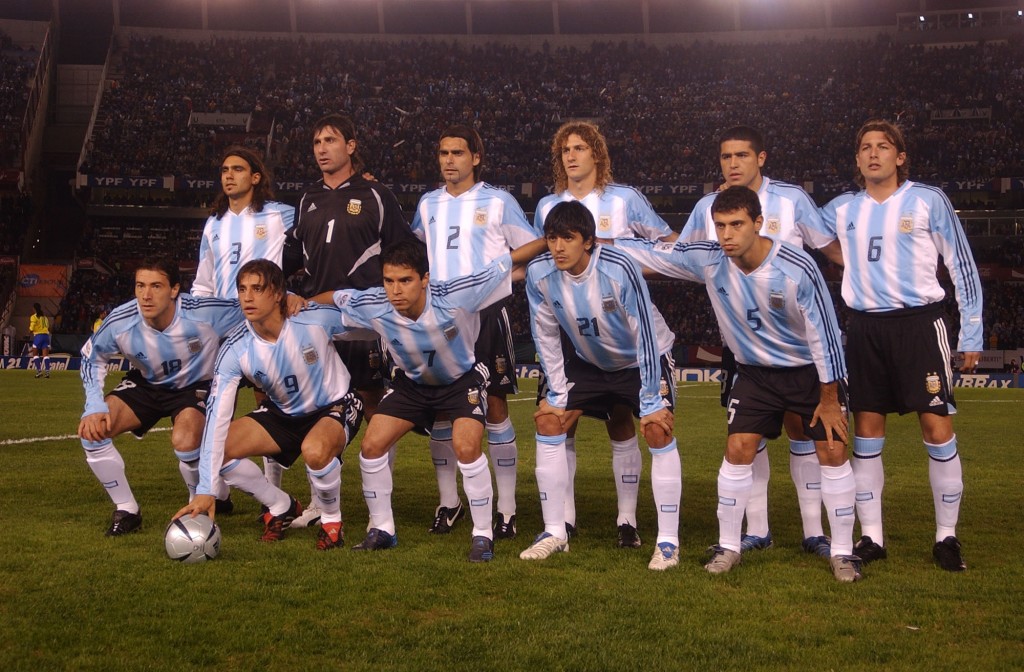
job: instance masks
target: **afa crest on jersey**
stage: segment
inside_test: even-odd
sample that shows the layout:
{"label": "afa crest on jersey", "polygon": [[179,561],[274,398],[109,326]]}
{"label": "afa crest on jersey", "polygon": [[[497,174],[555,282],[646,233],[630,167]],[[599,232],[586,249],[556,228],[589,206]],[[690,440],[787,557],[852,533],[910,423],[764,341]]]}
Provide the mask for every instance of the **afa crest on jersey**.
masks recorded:
{"label": "afa crest on jersey", "polygon": [[901,233],[908,234],[912,232],[914,227],[914,217],[913,213],[905,213],[900,216],[899,223],[899,230]]}
{"label": "afa crest on jersey", "polygon": [[782,310],[785,306],[785,301],[783,292],[779,291],[771,291],[769,297],[769,306],[774,310]]}
{"label": "afa crest on jersey", "polygon": [[307,364],[311,366],[317,363],[319,358],[316,350],[311,344],[302,348],[303,361]]}
{"label": "afa crest on jersey", "polygon": [[781,228],[780,218],[772,216],[765,220],[765,228],[767,233],[771,235],[779,235]]}
{"label": "afa crest on jersey", "polygon": [[254,233],[255,237],[260,240],[266,239],[268,231],[267,230],[267,225],[260,223],[255,226]]}
{"label": "afa crest on jersey", "polygon": [[599,217],[598,224],[597,228],[601,231],[609,231],[611,228],[611,217],[608,215],[603,215]]}
{"label": "afa crest on jersey", "polygon": [[612,296],[606,296],[602,298],[602,310],[607,313],[611,313],[616,311],[618,306],[616,299]]}
{"label": "afa crest on jersey", "polygon": [[940,377],[935,373],[933,372],[928,374],[925,379],[925,389],[928,394],[937,394],[941,388],[941,382]]}
{"label": "afa crest on jersey", "polygon": [[196,354],[200,352],[202,348],[202,343],[200,339],[196,337],[192,337],[187,340],[187,346],[189,353]]}
{"label": "afa crest on jersey", "polygon": [[361,200],[357,199],[350,199],[346,209],[349,215],[357,215],[361,213],[362,207]]}
{"label": "afa crest on jersey", "polygon": [[448,323],[442,327],[442,331],[445,337],[449,342],[454,340],[458,336],[459,332],[457,326],[453,323]]}
{"label": "afa crest on jersey", "polygon": [[487,221],[487,211],[485,208],[475,209],[474,218],[474,224],[478,226],[486,225]]}

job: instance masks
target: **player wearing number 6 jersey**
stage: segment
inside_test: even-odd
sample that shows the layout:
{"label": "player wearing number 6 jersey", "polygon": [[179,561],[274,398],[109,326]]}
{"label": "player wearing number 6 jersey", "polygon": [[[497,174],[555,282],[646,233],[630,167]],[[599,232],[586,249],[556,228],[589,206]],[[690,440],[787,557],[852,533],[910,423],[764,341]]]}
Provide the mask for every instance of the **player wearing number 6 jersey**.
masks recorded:
{"label": "player wearing number 6 jersey", "polygon": [[[283,537],[285,526],[303,512],[301,504],[267,480],[248,456],[271,456],[286,468],[302,455],[321,513],[321,528],[316,547],[323,551],[343,545],[340,503],[340,453],[355,434],[362,416],[362,403],[351,390],[350,375],[331,343],[344,330],[338,310],[319,306],[288,318],[286,314],[285,278],[280,268],[265,259],[245,263],[238,275],[239,299],[246,321],[228,336],[217,357],[200,457],[200,480],[195,498],[176,515],[213,513],[214,493],[222,480],[252,495],[268,509],[262,541],[277,541]],[[267,397],[256,410],[232,422],[237,388],[244,377],[262,387]]]}
{"label": "player wearing number 6 jersey", "polygon": [[[111,439],[129,430],[141,438],[160,418],[171,417],[173,426],[170,440],[191,497],[198,483],[199,446],[204,424],[205,403],[219,342],[244,321],[237,301],[179,295],[179,272],[176,264],[167,259],[151,258],[142,262],[135,272],[135,299],[114,309],[82,349],[81,375],[86,395],[85,409],[78,429],[88,464],[116,506],[108,536],[117,536],[139,530],[142,520],[137,502],[128,483],[123,459]],[[102,394],[108,361],[120,352],[133,364],[133,368],[110,394]],[[216,491],[218,499],[227,498],[227,488]]]}
{"label": "player wearing number 6 jersey", "polygon": [[965,569],[956,533],[963,483],[961,464],[951,416],[956,413],[951,366],[951,348],[942,306],[945,295],[936,275],[940,255],[953,282],[960,313],[960,349],[964,354],[963,371],[973,371],[979,362],[983,333],[981,284],[967,239],[951,203],[939,189],[909,181],[906,146],[902,131],[890,122],[872,119],[859,130],[856,141],[857,182],[865,188],[860,192],[843,194],[828,204],[823,211],[824,222],[841,244],[845,269],[841,295],[851,310],[848,327],[851,408],[855,421],[854,466],[857,482],[857,506],[862,535],[855,552],[866,561],[885,559],[881,499],[884,477],[881,452],[885,439],[887,414],[916,412],[929,458],[929,474],[936,516],[936,533],[933,554],[939,566],[951,572]]}

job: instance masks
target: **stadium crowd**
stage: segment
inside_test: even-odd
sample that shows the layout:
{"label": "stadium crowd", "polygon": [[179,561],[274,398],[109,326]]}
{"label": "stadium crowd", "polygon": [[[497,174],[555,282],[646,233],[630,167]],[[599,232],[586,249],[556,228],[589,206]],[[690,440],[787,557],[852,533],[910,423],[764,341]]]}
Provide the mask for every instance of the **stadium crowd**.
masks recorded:
{"label": "stadium crowd", "polygon": [[0,167],[20,165],[21,140],[22,124],[29,96],[29,84],[38,59],[38,53],[31,49],[22,49],[14,44],[10,36],[0,31]]}
{"label": "stadium crowd", "polygon": [[[616,176],[625,183],[716,181],[719,167],[709,148],[721,127],[740,119],[768,131],[772,176],[792,182],[814,180],[838,189],[851,178],[849,138],[862,120],[875,116],[898,118],[908,131],[917,179],[980,179],[1024,173],[1024,45],[1017,42],[928,49],[878,41],[745,45],[726,48],[712,43],[660,48],[641,44],[596,42],[588,49],[546,47],[536,52],[505,45],[470,47],[442,42],[323,42],[252,39],[197,43],[134,37],[117,53],[115,70],[123,71],[104,97],[87,170],[96,174],[171,174],[210,177],[221,142],[239,140],[238,132],[188,123],[191,111],[253,114],[248,142],[264,144],[272,136],[270,162],[278,179],[315,179],[315,168],[308,159],[310,124],[326,111],[354,110],[364,133],[361,142],[375,176],[386,181],[435,180],[433,149],[437,134],[450,120],[469,119],[488,141],[489,182],[547,181],[546,144],[563,117],[598,118],[612,145]],[[957,120],[931,121],[933,111],[956,111]]]}

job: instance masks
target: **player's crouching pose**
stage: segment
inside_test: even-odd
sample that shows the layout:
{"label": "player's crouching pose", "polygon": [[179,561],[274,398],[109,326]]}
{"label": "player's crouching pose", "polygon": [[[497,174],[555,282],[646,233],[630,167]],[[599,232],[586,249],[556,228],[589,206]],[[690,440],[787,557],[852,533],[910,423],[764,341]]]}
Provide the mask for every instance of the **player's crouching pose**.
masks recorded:
{"label": "player's crouching pose", "polygon": [[[537,435],[536,471],[545,529],[519,557],[526,560],[542,560],[557,552],[568,551],[565,505],[566,485],[569,474],[566,452],[566,430],[584,414],[607,421],[616,408],[626,407],[640,418],[640,427],[652,454],[652,488],[658,515],[658,538],[649,569],[663,570],[678,564],[678,532],[681,489],[681,465],[673,430],[674,385],[669,354],[673,339],[667,328],[656,329],[654,310],[639,267],[627,255],[611,247],[595,245],[595,219],[585,205],[574,201],[557,204],[545,218],[544,229],[549,251],[531,262],[526,274],[533,335],[547,384],[535,416]],[[563,354],[559,330],[565,330],[575,350],[575,358]]]}
{"label": "player's crouching pose", "polygon": [[[135,273],[135,299],[114,309],[82,349],[81,375],[86,395],[85,409],[78,430],[89,466],[116,506],[107,536],[119,536],[140,530],[142,522],[140,508],[127,481],[124,462],[111,439],[129,430],[140,438],[163,417],[172,418],[171,444],[179,461],[179,469],[192,497],[199,482],[199,447],[204,425],[205,404],[219,341],[244,321],[237,301],[179,295],[179,275],[177,263],[165,258],[148,258],[140,264]],[[121,352],[134,366],[117,387],[104,398],[103,385],[109,359]],[[230,504],[227,486],[216,491],[219,509],[227,510]]]}
{"label": "player's crouching pose", "polygon": [[[332,339],[344,330],[338,310],[321,305],[286,318],[285,277],[279,266],[263,258],[245,263],[237,275],[238,297],[247,322],[230,334],[217,357],[200,457],[200,481],[195,498],[175,515],[213,513],[213,493],[221,480],[248,493],[268,508],[262,540],[270,542],[282,539],[286,525],[303,511],[300,502],[270,483],[249,456],[271,456],[287,468],[302,454],[322,514],[316,549],[327,550],[344,545],[340,505],[341,462],[339,456],[356,431],[362,418],[362,404],[350,388],[350,375],[333,347]],[[236,393],[243,376],[252,380],[266,392],[267,397],[255,411],[232,422]]]}
{"label": "player's crouching pose", "polygon": [[503,254],[474,274],[435,283],[430,282],[426,247],[417,241],[402,241],[386,247],[381,253],[383,289],[341,290],[316,296],[317,301],[333,300],[342,312],[346,327],[374,330],[384,338],[398,368],[391,386],[371,419],[361,443],[360,461],[364,496],[370,515],[368,534],[353,550],[386,550],[398,544],[391,502],[393,475],[388,466],[388,449],[413,428],[430,428],[440,413],[452,420],[453,446],[469,503],[473,527],[469,561],[482,563],[493,559],[493,489],[488,461],[481,448],[487,409],[488,366],[478,363],[474,349],[480,330],[480,311],[492,302],[510,296],[513,257]]}
{"label": "player's crouching pose", "polygon": [[832,536],[830,565],[837,581],[850,583],[861,578],[859,557],[853,556],[854,478],[846,453],[847,420],[843,390],[845,374],[843,351],[834,309],[822,277],[813,259],[794,245],[758,235],[763,221],[758,194],[743,186],[732,186],[718,194],[711,209],[718,241],[671,245],[632,241],[616,241],[620,247],[657,273],[704,283],[727,345],[734,351],[738,367],[728,403],[728,440],[718,480],[720,538],[704,568],[713,575],[728,572],[741,561],[741,525],[747,501],[753,489],[753,463],[761,440],[780,436],[785,412],[795,412],[803,418],[803,431],[814,440],[822,475],[822,498],[827,510]]}

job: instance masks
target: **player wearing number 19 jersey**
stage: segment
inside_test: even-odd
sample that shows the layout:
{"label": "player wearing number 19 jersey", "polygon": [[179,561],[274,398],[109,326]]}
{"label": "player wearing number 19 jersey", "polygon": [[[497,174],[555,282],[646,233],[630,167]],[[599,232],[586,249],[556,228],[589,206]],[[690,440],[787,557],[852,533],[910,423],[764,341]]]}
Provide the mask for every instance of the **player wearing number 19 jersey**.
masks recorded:
{"label": "player wearing number 19 jersey", "polygon": [[[117,536],[138,530],[142,526],[139,506],[126,479],[123,460],[111,439],[128,430],[140,437],[164,416],[172,419],[171,443],[191,497],[198,483],[199,444],[203,428],[206,397],[219,342],[244,320],[237,301],[196,297],[178,293],[179,281],[177,265],[165,259],[147,259],[136,269],[135,299],[114,309],[82,349],[81,375],[86,395],[85,408],[79,430],[88,465],[106,489],[116,508],[107,536]],[[134,367],[111,393],[104,396],[103,385],[108,363],[117,353],[123,354]],[[220,500],[228,497],[226,488],[215,493]]]}

